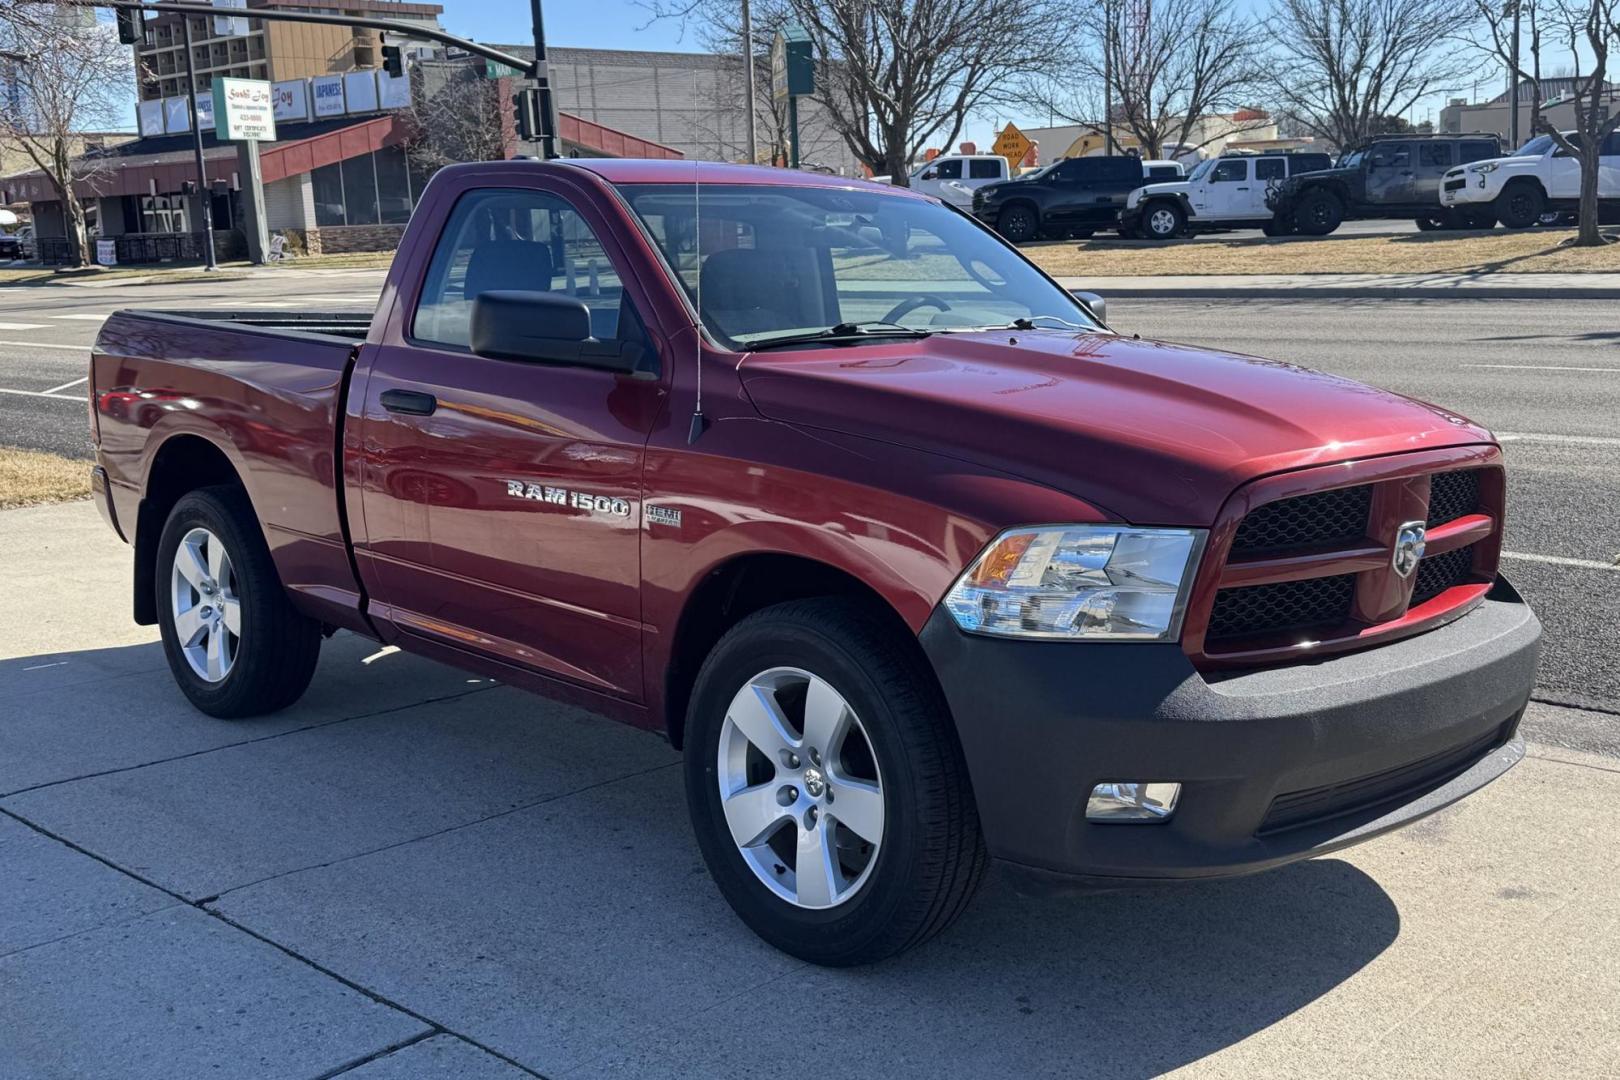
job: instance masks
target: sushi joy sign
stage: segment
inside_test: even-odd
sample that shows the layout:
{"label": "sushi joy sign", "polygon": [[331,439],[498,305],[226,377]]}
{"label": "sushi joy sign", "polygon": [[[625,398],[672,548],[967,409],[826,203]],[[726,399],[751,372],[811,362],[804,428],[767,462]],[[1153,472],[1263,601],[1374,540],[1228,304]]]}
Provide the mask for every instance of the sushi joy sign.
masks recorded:
{"label": "sushi joy sign", "polygon": [[213,83],[214,114],[217,137],[230,141],[276,141],[275,99],[271,83],[266,81],[229,78],[218,78]]}

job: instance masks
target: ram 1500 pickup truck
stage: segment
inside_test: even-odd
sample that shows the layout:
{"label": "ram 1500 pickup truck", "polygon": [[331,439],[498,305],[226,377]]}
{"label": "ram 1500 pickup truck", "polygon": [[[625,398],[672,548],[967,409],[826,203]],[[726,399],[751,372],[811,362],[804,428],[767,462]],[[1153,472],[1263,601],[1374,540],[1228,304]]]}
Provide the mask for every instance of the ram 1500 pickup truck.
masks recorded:
{"label": "ram 1500 pickup truck", "polygon": [[134,550],[134,619],[158,625],[174,679],[203,713],[235,718],[288,706],[309,684],[323,635],[342,629],[567,700],[661,733],[684,752],[689,815],[713,880],[746,924],[779,948],[821,964],[852,964],[891,955],[934,935],[960,914],[993,857],[1030,887],[1091,888],[1245,874],[1331,851],[1400,826],[1488,784],[1523,756],[1515,730],[1533,684],[1540,624],[1498,570],[1505,507],[1502,453],[1489,431],[1446,409],[1293,365],[1116,335],[1098,299],[1069,294],[983,225],[927,196],[866,182],[755,167],[605,160],[454,165],[430,182],[371,316],[121,311],[105,324],[92,356],[93,485],[102,513]]}

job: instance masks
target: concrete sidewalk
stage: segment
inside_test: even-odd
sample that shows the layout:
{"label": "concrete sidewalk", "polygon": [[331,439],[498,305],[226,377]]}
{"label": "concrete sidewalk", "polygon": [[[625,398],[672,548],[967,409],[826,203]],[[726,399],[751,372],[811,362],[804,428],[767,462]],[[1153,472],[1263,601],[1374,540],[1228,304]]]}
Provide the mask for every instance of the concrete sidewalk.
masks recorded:
{"label": "concrete sidewalk", "polygon": [[342,634],[327,644],[315,685],[300,704],[274,717],[229,724],[194,713],[173,688],[153,631],[128,624],[128,551],[83,503],[0,513],[0,593],[7,605],[0,641],[0,1069],[3,1077],[568,1077],[779,1076],[796,1054],[814,1058],[815,1071],[842,1077],[1302,1076],[1613,1075],[1620,1047],[1620,761],[1547,747],[1461,806],[1346,854],[1231,883],[1066,900],[1025,900],[993,881],[949,934],[898,961],[852,972],[811,969],[764,947],[731,914],[708,879],[687,827],[677,755],[657,738]]}
{"label": "concrete sidewalk", "polygon": [[1478,298],[1501,299],[1620,299],[1620,273],[1491,273],[1485,274],[1395,273],[1387,274],[1235,275],[1193,275],[1117,277],[1061,277],[1057,279],[1065,288],[1095,291],[1108,298],[1155,297],[1174,298],[1315,299],[1344,298],[1441,299]]}

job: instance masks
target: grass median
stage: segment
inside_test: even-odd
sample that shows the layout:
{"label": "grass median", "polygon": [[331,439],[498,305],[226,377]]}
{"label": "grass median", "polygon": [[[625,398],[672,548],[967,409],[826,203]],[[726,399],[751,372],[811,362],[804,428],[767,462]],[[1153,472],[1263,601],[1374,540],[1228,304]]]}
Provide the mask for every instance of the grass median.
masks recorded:
{"label": "grass median", "polygon": [[1620,272],[1620,242],[1586,249],[1569,246],[1574,230],[1537,229],[1513,231],[1499,229],[1486,232],[1456,233],[1417,233],[1379,236],[1335,235],[1318,238],[1286,238],[1206,236],[1168,242],[1130,241],[1101,237],[1089,241],[1036,243],[1022,247],[1025,254],[1054,276],[1113,277],[1117,276],[1447,273],[1463,274]]}
{"label": "grass median", "polygon": [[0,447],[0,510],[81,498],[89,496],[89,468],[86,462],[37,451]]}

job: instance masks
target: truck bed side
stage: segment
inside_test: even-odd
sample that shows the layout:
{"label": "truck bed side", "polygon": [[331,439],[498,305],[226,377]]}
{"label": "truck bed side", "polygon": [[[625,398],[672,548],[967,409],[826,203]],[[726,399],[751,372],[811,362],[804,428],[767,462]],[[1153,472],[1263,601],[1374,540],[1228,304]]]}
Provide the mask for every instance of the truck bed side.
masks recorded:
{"label": "truck bed side", "polygon": [[123,310],[107,321],[91,356],[91,397],[98,461],[105,468],[118,528],[136,548],[136,619],[153,622],[150,559],[167,513],[178,495],[198,483],[241,481],[256,509],[279,574],[301,610],[328,623],[365,631],[360,591],[348,552],[339,447],[347,374],[370,317],[358,315],[281,314],[232,317],[229,313],[190,314]]}

